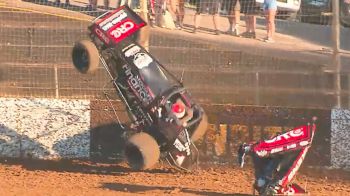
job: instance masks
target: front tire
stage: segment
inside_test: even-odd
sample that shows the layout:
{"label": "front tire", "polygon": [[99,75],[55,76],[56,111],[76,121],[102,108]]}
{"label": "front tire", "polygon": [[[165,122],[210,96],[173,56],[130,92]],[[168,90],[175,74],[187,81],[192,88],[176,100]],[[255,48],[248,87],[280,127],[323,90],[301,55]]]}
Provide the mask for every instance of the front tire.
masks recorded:
{"label": "front tire", "polygon": [[160,150],[158,144],[154,138],[148,134],[143,132],[139,133],[137,133],[131,136],[128,141],[125,148],[125,156],[130,167],[134,169],[135,170],[144,170],[148,169],[152,167],[158,162],[160,155]]}
{"label": "front tire", "polygon": [[95,72],[99,65],[99,53],[95,45],[95,44],[88,40],[82,40],[80,41],[75,43],[75,44],[72,51],[72,58],[73,64],[78,71],[84,74],[91,73]]}

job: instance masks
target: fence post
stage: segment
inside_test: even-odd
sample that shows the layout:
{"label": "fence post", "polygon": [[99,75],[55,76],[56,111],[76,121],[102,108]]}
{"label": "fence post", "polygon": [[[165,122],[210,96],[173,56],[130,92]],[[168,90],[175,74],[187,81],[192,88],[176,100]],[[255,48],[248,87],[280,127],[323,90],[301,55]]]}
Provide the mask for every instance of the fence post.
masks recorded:
{"label": "fence post", "polygon": [[335,83],[336,93],[335,91],[336,97],[337,102],[335,107],[340,108],[341,106],[341,77],[340,73],[341,69],[339,53],[340,51],[340,25],[339,13],[340,8],[339,5],[339,1],[335,0],[333,0],[332,3],[332,35],[333,55],[333,59],[332,61],[336,71]]}

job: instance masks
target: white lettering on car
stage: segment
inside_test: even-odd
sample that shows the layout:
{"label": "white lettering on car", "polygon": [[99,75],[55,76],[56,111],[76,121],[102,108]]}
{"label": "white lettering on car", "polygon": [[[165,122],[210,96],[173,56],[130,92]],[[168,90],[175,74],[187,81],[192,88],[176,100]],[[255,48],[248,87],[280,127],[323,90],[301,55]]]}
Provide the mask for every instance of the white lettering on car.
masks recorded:
{"label": "white lettering on car", "polygon": [[138,53],[134,56],[134,60],[133,61],[137,68],[141,69],[145,67],[149,66],[149,64],[153,62],[153,60],[148,54],[144,53]]}
{"label": "white lettering on car", "polygon": [[300,144],[300,146],[306,146],[310,143],[307,141],[301,141]]}
{"label": "white lettering on car", "polygon": [[135,26],[133,22],[129,21],[128,21],[124,23],[115,29],[110,32],[110,35],[117,39],[118,38],[122,35],[126,33],[130,30],[134,28],[134,26]]}
{"label": "white lettering on car", "polygon": [[261,151],[257,151],[256,153],[259,157],[263,157],[267,155],[267,151],[265,150],[259,150]]}
{"label": "white lettering on car", "polygon": [[181,152],[185,151],[186,149],[186,147],[181,143],[179,139],[176,139],[174,143],[174,146]]}
{"label": "white lettering on car", "polygon": [[292,137],[298,137],[302,135],[303,135],[303,131],[300,129],[294,129],[296,130],[289,131],[283,134],[277,136],[269,140],[265,140],[265,143],[273,143],[273,142],[282,140],[282,138],[286,139],[287,140],[291,138]]}
{"label": "white lettering on car", "polygon": [[182,165],[183,161],[184,163],[185,157],[186,156],[181,155],[176,155],[176,162],[178,165]]}
{"label": "white lettering on car", "polygon": [[283,147],[278,147],[280,148],[275,148],[271,150],[271,153],[275,153],[283,151]]}
{"label": "white lettering on car", "polygon": [[98,36],[106,43],[108,44],[109,43],[109,39],[108,38],[100,29],[96,28],[95,31]]}
{"label": "white lettering on car", "polygon": [[296,148],[297,145],[294,143],[295,144],[291,144],[287,146],[287,150],[288,149]]}
{"label": "white lettering on car", "polygon": [[125,73],[128,78],[128,82],[131,86],[133,90],[137,93],[137,95],[143,102],[148,103],[152,100],[152,98],[149,94],[141,79],[136,75],[136,76],[132,73],[131,69],[128,65],[124,65],[123,68],[125,69]]}
{"label": "white lettering on car", "polygon": [[123,10],[121,10],[117,12],[99,24],[100,27],[105,31],[107,31],[116,24],[120,22],[124,19],[127,18],[127,13]]}
{"label": "white lettering on car", "polygon": [[142,49],[138,46],[136,45],[132,47],[125,52],[125,56],[128,57],[129,57],[133,56],[141,50]]}

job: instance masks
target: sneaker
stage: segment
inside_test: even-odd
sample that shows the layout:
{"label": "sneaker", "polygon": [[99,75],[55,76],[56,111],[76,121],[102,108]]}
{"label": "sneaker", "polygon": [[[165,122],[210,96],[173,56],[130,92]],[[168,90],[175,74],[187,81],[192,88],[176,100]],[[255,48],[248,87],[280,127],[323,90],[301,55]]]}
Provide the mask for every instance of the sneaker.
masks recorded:
{"label": "sneaker", "polygon": [[215,30],[215,35],[220,35],[220,31],[219,30]]}
{"label": "sneaker", "polygon": [[248,37],[246,36],[250,33],[248,32],[244,32],[239,35],[241,37]]}
{"label": "sneaker", "polygon": [[197,28],[194,28],[192,31],[192,33],[196,34],[197,30]]}
{"label": "sneaker", "polygon": [[238,29],[234,29],[236,30],[230,30],[226,31],[226,34],[234,36],[239,36],[239,32]]}
{"label": "sneaker", "polygon": [[266,38],[265,37],[264,42],[269,43],[274,43],[275,41],[271,38]]}
{"label": "sneaker", "polygon": [[256,33],[254,32],[247,32],[247,31],[239,35],[240,37],[251,38],[255,39],[256,37]]}
{"label": "sneaker", "polygon": [[236,28],[233,33],[233,36],[239,36],[239,30],[240,29]]}
{"label": "sneaker", "polygon": [[256,33],[255,32],[251,32],[250,34],[250,38],[256,39]]}

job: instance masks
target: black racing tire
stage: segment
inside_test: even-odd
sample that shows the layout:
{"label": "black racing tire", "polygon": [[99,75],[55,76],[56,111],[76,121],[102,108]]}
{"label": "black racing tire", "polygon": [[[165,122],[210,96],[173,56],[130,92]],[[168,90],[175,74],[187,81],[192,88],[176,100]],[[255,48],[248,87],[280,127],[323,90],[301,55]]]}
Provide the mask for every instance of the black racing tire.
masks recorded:
{"label": "black racing tire", "polygon": [[160,156],[160,149],[155,139],[147,133],[141,132],[142,133],[137,133],[131,136],[128,140],[126,144],[125,151],[125,156],[130,167],[135,170],[144,170],[149,169],[155,165],[158,161]]}
{"label": "black racing tire", "polygon": [[208,118],[206,114],[204,113],[200,122],[196,129],[194,130],[191,136],[191,140],[194,142],[197,141],[197,140],[202,138],[205,134],[207,130],[208,126]]}
{"label": "black racing tire", "polygon": [[95,45],[95,44],[88,40],[82,40],[75,43],[73,48],[72,51],[72,58],[73,64],[78,71],[84,74],[91,73],[95,72],[99,65],[99,53]]}

